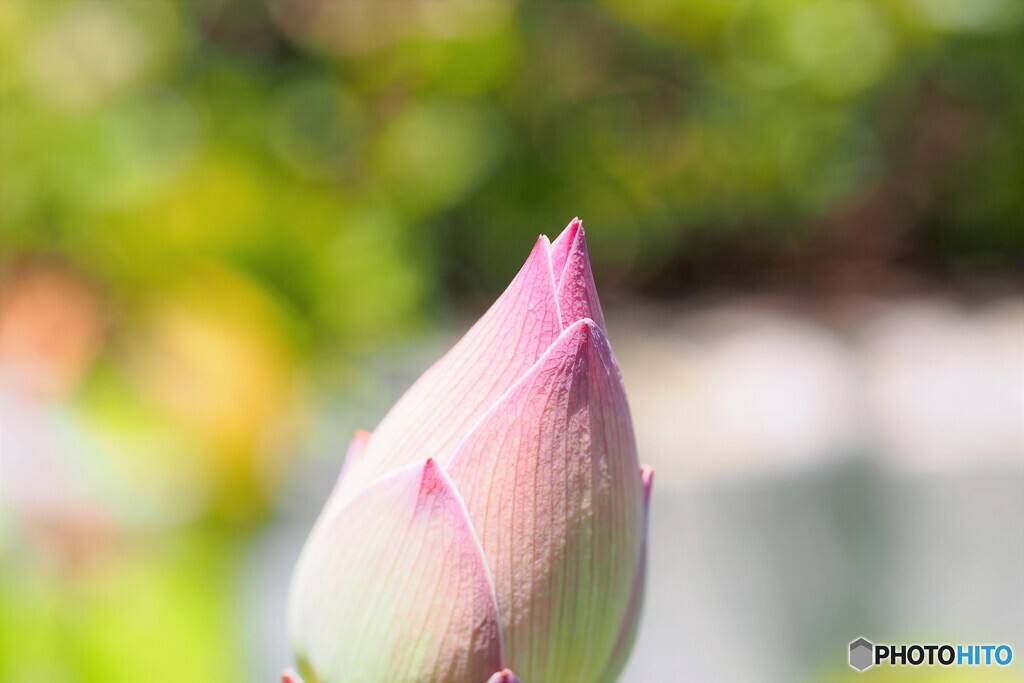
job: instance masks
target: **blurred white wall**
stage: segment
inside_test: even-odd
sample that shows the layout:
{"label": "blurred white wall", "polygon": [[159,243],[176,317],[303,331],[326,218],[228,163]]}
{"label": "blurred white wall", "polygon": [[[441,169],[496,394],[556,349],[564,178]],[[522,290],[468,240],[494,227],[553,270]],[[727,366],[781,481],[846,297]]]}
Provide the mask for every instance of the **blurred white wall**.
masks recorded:
{"label": "blurred white wall", "polygon": [[731,302],[690,310],[654,309],[611,312],[608,325],[632,404],[641,457],[657,468],[651,528],[649,590],[638,643],[623,680],[629,683],[656,681],[821,680],[845,673],[847,643],[860,635],[898,642],[1006,642],[1024,649],[1024,300],[1008,300],[974,308],[936,300],[859,303],[829,311],[809,311],[761,302]]}
{"label": "blurred white wall", "polygon": [[[639,639],[622,681],[817,681],[845,675],[847,642],[861,635],[894,641],[1010,642],[1024,655],[1024,299],[968,307],[944,300],[861,301],[826,311],[801,309],[785,302],[728,301],[697,308],[639,307],[608,310],[608,329],[630,397],[642,461],[657,467],[652,513],[648,594]],[[282,621],[285,589],[296,554],[336,475],[347,439],[355,427],[370,427],[459,331],[377,357],[364,375],[374,381],[327,409],[305,470],[284,494],[282,523],[254,548],[246,600],[254,682],[289,659]]]}

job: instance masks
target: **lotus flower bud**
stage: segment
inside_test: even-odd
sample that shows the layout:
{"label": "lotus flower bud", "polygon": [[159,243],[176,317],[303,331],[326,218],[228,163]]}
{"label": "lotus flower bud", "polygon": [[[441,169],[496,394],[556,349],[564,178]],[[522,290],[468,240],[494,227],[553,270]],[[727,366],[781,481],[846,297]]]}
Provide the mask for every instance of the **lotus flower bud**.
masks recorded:
{"label": "lotus flower bud", "polygon": [[[378,682],[499,683],[602,683],[615,681],[633,645],[643,596],[646,524],[652,472],[639,466],[629,409],[594,284],[581,222],[576,218],[553,243],[542,235],[511,285],[464,337],[405,393],[372,434],[356,433],[338,480],[298,560],[289,597],[288,629],[298,664],[308,683]],[[286,672],[285,681],[300,681],[296,674]]]}

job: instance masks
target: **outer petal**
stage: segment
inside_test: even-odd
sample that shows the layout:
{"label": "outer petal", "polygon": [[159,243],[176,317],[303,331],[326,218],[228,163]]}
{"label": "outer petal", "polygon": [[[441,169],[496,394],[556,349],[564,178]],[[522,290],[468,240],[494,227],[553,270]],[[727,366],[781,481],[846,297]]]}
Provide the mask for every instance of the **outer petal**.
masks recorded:
{"label": "outer petal", "polygon": [[348,470],[341,489],[350,495],[373,479],[418,457],[448,457],[458,443],[496,399],[529,369],[561,332],[560,320],[547,238],[541,236],[520,272],[499,299],[450,351],[422,375],[384,418],[369,440],[363,457]]}
{"label": "outer petal", "polygon": [[644,534],[632,591],[626,616],[623,621],[619,635],[604,673],[599,679],[599,683],[614,683],[621,673],[628,659],[636,638],[644,599],[646,578],[647,544],[650,499],[653,484],[654,470],[648,466],[642,466],[641,470],[644,498]]}
{"label": "outer petal", "polygon": [[307,680],[330,683],[355,680],[402,682],[481,683],[502,666],[500,629],[492,580],[462,501],[439,464],[428,458],[377,481],[344,506],[328,506],[316,524],[296,567],[289,599],[289,631],[300,667]]}
{"label": "outer petal", "polygon": [[629,604],[642,536],[642,490],[633,432],[619,372],[602,330],[589,318],[569,327],[530,371],[481,421],[452,459],[448,470],[463,496],[493,572],[503,627],[506,663],[527,681],[593,681],[600,675],[615,644]]}
{"label": "outer petal", "polygon": [[605,330],[605,322],[596,289],[590,264],[582,222],[579,218],[575,218],[551,246],[551,253],[553,272],[557,287],[557,293],[563,326],[567,327],[577,321],[586,318],[594,320],[601,328]]}

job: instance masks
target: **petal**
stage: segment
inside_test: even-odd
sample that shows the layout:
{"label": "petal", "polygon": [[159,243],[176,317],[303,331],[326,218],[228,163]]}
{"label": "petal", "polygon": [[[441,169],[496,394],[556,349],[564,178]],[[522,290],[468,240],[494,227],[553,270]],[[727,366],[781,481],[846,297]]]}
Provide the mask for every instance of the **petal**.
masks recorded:
{"label": "petal", "polygon": [[510,669],[505,669],[494,674],[486,683],[522,683]]}
{"label": "petal", "polygon": [[541,237],[521,270],[506,290],[484,315],[448,353],[423,374],[384,418],[369,440],[363,457],[346,474],[342,489],[351,494],[373,479],[418,457],[446,458],[493,403],[534,364],[561,332],[547,237]]}
{"label": "petal", "polygon": [[577,321],[586,318],[594,320],[601,328],[605,330],[605,322],[591,268],[582,221],[576,217],[552,244],[551,252],[553,275],[557,285],[557,294],[563,327],[567,327]]}
{"label": "petal", "polygon": [[463,496],[493,573],[503,626],[506,663],[527,681],[592,681],[602,672],[628,608],[642,536],[642,490],[633,431],[619,371],[603,333],[595,322],[586,318],[567,329],[523,379],[485,416],[452,458],[448,471]]}
{"label": "petal", "polygon": [[282,672],[282,683],[305,683],[302,679],[293,669],[287,669]]}
{"label": "petal", "polygon": [[650,498],[653,484],[654,469],[649,466],[641,466],[641,478],[643,486],[644,506],[644,534],[628,608],[618,637],[605,671],[599,679],[600,683],[615,683],[626,664],[636,639],[644,598],[646,578],[647,546]]}
{"label": "petal", "polygon": [[366,681],[480,683],[502,666],[500,629],[492,580],[463,503],[441,466],[429,458],[378,480],[344,506],[328,506],[318,520],[296,566],[289,602],[289,634],[306,679],[329,683],[351,680],[353,671]]}

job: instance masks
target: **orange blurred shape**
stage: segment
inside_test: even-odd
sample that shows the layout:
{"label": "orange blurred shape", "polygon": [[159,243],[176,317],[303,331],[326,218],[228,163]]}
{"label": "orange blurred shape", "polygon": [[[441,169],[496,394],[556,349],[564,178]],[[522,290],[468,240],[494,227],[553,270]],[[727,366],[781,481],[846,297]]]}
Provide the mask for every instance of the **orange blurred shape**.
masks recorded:
{"label": "orange blurred shape", "polygon": [[97,293],[89,280],[58,260],[33,258],[17,264],[0,277],[0,383],[16,393],[41,399],[59,399],[72,391],[94,360],[102,342],[103,320]]}

